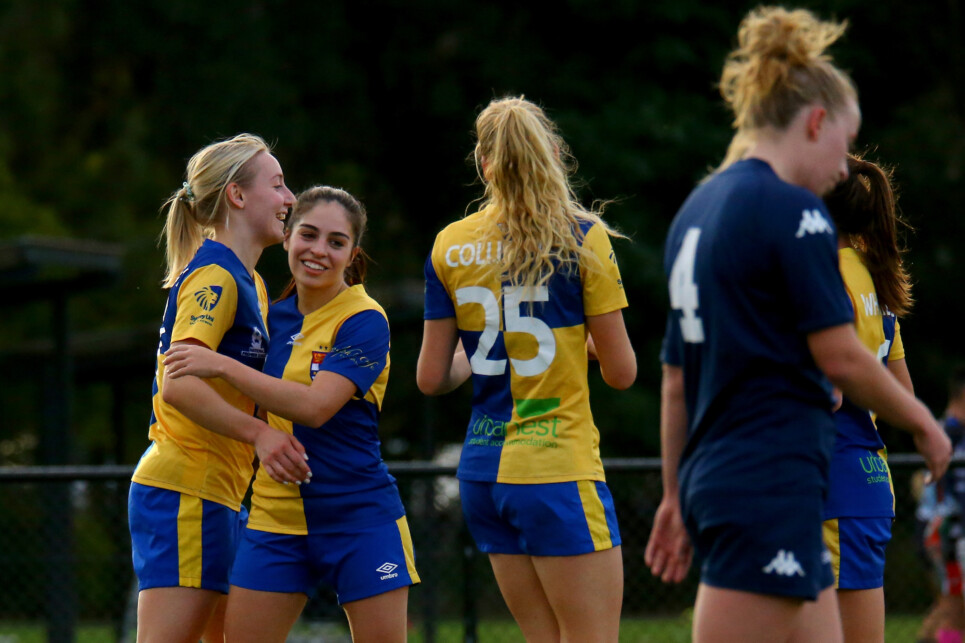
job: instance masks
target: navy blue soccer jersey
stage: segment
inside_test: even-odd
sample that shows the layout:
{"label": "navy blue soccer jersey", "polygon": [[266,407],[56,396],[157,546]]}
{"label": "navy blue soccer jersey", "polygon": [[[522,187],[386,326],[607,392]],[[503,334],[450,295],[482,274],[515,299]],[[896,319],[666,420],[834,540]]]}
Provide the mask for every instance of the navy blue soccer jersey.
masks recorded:
{"label": "navy blue soccer jersey", "polygon": [[668,278],[671,302],[661,360],[683,368],[689,439],[681,463],[681,483],[698,489],[811,489],[825,486],[828,459],[834,433],[830,400],[830,384],[813,361],[807,343],[808,333],[853,322],[852,310],[839,273],[836,233],[822,201],[808,190],[783,182],[764,161],[753,159],[738,162],[696,188],[680,209],[670,229],[665,248],[665,270]]}

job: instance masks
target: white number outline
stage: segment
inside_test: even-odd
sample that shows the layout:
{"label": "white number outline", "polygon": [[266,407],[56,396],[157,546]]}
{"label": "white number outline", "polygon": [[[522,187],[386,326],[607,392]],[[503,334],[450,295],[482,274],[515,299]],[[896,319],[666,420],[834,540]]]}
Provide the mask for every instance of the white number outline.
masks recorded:
{"label": "white number outline", "polygon": [[701,232],[700,228],[693,227],[687,230],[671,270],[668,284],[672,309],[681,311],[680,327],[683,340],[688,343],[702,343],[705,339],[702,321],[696,312],[699,308],[699,290],[694,278],[694,272],[697,248]]}
{"label": "white number outline", "polygon": [[[555,358],[556,348],[555,336],[551,327],[543,321],[533,316],[520,315],[521,302],[545,302],[549,300],[549,291],[545,285],[528,289],[506,286],[502,291],[505,319],[505,332],[525,333],[534,337],[538,346],[537,355],[528,359],[509,358],[513,368],[519,376],[536,376],[546,371]],[[503,375],[506,370],[506,359],[490,360],[489,355],[499,335],[500,307],[496,295],[488,288],[477,286],[458,288],[455,293],[457,306],[474,303],[483,306],[485,326],[479,338],[477,347],[469,359],[472,372],[479,375]],[[524,289],[532,294],[524,299]]]}

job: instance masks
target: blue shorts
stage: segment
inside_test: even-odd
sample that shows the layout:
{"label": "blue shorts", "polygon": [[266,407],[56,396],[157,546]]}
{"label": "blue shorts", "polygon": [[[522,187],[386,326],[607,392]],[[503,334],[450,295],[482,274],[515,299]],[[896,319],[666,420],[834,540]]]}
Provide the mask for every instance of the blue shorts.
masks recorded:
{"label": "blue shorts", "polygon": [[398,520],[338,533],[320,533],[305,535],[278,534],[249,528],[245,530],[231,577],[231,584],[248,590],[288,593],[303,593],[311,597],[320,581],[334,589],[340,605],[419,583],[420,579],[415,569],[413,547],[406,519],[404,515]]}
{"label": "blue shorts", "polygon": [[139,591],[159,587],[192,587],[227,593],[229,588],[228,581],[241,532],[247,520],[247,510],[236,511],[218,503],[170,490],[133,483],[130,488],[128,512],[132,544],[133,566],[139,582]]}
{"label": "blue shorts", "polygon": [[837,588],[851,590],[873,589],[883,587],[886,547],[891,538],[892,517],[867,518],[842,517],[825,521],[823,525],[824,541],[831,554],[833,570]]}
{"label": "blue shorts", "polygon": [[590,480],[544,484],[511,484],[460,480],[460,492],[463,512],[469,529],[479,549],[484,553],[521,554],[536,556],[571,556],[609,549],[621,545],[621,539],[612,497],[605,483]]}
{"label": "blue shorts", "polygon": [[829,556],[822,539],[822,519],[823,501],[820,493],[805,495],[736,497],[732,494],[713,492],[686,497],[682,510],[685,524],[701,564],[701,582],[711,586],[749,592],[814,600],[821,591],[834,583]]}

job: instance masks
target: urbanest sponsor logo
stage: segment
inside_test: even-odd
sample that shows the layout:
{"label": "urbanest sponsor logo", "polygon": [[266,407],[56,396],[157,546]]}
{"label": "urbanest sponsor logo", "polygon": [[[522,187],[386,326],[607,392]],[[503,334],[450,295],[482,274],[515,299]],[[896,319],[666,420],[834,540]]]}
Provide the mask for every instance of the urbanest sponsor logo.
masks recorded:
{"label": "urbanest sponsor logo", "polygon": [[376,568],[376,571],[383,574],[380,578],[380,580],[385,580],[393,578],[398,577],[398,573],[393,572],[399,565],[387,562]]}
{"label": "urbanest sponsor logo", "polygon": [[[485,414],[480,414],[474,418],[469,428],[470,437],[467,445],[490,446],[532,446],[552,448],[558,448],[558,443],[554,440],[559,437],[561,420],[556,415],[547,415],[560,406],[560,398],[548,398],[546,399],[529,399],[515,400],[516,414],[520,419],[506,421],[495,419]],[[507,435],[512,436],[506,441]]]}
{"label": "urbanest sponsor logo", "polygon": [[867,484],[885,483],[889,482],[890,472],[886,460],[878,455],[869,455],[858,459],[860,465],[865,473],[870,475],[865,479]]}

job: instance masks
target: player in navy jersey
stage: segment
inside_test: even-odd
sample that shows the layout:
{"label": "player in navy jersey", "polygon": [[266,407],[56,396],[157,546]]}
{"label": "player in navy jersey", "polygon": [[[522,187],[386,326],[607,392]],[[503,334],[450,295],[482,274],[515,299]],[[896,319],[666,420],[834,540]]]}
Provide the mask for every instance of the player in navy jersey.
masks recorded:
{"label": "player in navy jersey", "polygon": [[740,25],[738,49],[730,54],[721,78],[721,92],[735,113],[736,136],[727,158],[743,158],[715,174],[692,192],[673,221],[664,252],[671,304],[664,343],[661,425],[664,492],[645,555],[652,572],[671,582],[684,578],[694,549],[702,566],[693,624],[693,641],[841,641],[842,634],[828,554],[822,543],[822,509],[834,432],[829,379],[859,406],[875,408],[884,419],[932,439],[925,451],[934,476],[943,474],[949,458],[948,444],[928,410],[901,386],[856,338],[852,312],[838,270],[836,233],[820,197],[847,176],[847,152],[861,121],[852,81],[834,66],[824,50],[844,32],[844,25],[820,21],[807,11],[768,7],[753,10]]}
{"label": "player in navy jersey", "polygon": [[472,377],[472,410],[458,471],[463,512],[477,546],[488,555],[503,596],[528,641],[617,641],[623,584],[620,536],[612,499],[606,485],[599,449],[600,436],[589,408],[588,349],[597,355],[605,383],[622,390],[635,380],[636,363],[621,313],[627,302],[609,237],[613,233],[596,212],[581,207],[568,183],[567,150],[554,125],[539,107],[520,97],[492,101],[476,118],[476,165],[486,189],[481,210],[444,228],[438,235],[426,264],[425,323],[417,374],[420,390],[431,395],[448,392]]}
{"label": "player in navy jersey", "polygon": [[389,373],[389,327],[384,311],[364,290],[365,258],[359,246],[367,219],[363,206],[344,190],[321,186],[301,193],[286,226],[285,241],[294,282],[269,311],[269,329],[273,337],[263,373],[200,347],[175,347],[165,356],[172,379],[187,375],[223,379],[251,398],[265,411],[270,425],[305,444],[313,474],[310,484],[282,486],[260,470],[253,486],[252,509],[232,575],[226,619],[227,641],[260,643],[284,640],[320,580],[333,588],[347,613],[354,642],[388,643],[406,640],[408,586],[419,582],[406,517],[395,482],[381,459],[378,420]]}
{"label": "player in navy jersey", "polygon": [[139,582],[137,639],[141,642],[194,640],[222,641],[223,606],[238,535],[247,513],[240,505],[251,479],[254,454],[282,481],[303,480],[309,473],[299,441],[273,429],[253,416],[254,402],[222,381],[206,385],[194,378],[168,379],[162,352],[170,346],[200,344],[239,362],[261,367],[268,347],[266,287],[254,268],[264,248],[282,241],[282,219],[294,201],[284,182],[281,167],[262,138],[244,134],[206,146],[190,159],[185,183],[168,200],[165,232],[167,269],[164,285],[169,291],[161,329],[149,436],[152,442],[135,469],[130,492],[129,515],[134,566]]}
{"label": "player in navy jersey", "polygon": [[[831,554],[845,643],[881,643],[884,639],[885,611],[883,588],[885,551],[894,517],[894,494],[885,446],[877,430],[872,414],[845,397],[835,414],[836,434],[831,464],[829,486],[824,509],[824,541]],[[898,215],[889,173],[874,163],[853,156],[848,159],[849,177],[823,198],[838,231],[840,268],[853,313],[858,338],[888,369],[910,393],[913,389],[897,319],[909,312],[912,302],[910,280],[903,266],[897,234]],[[919,442],[929,440],[918,434]]]}

